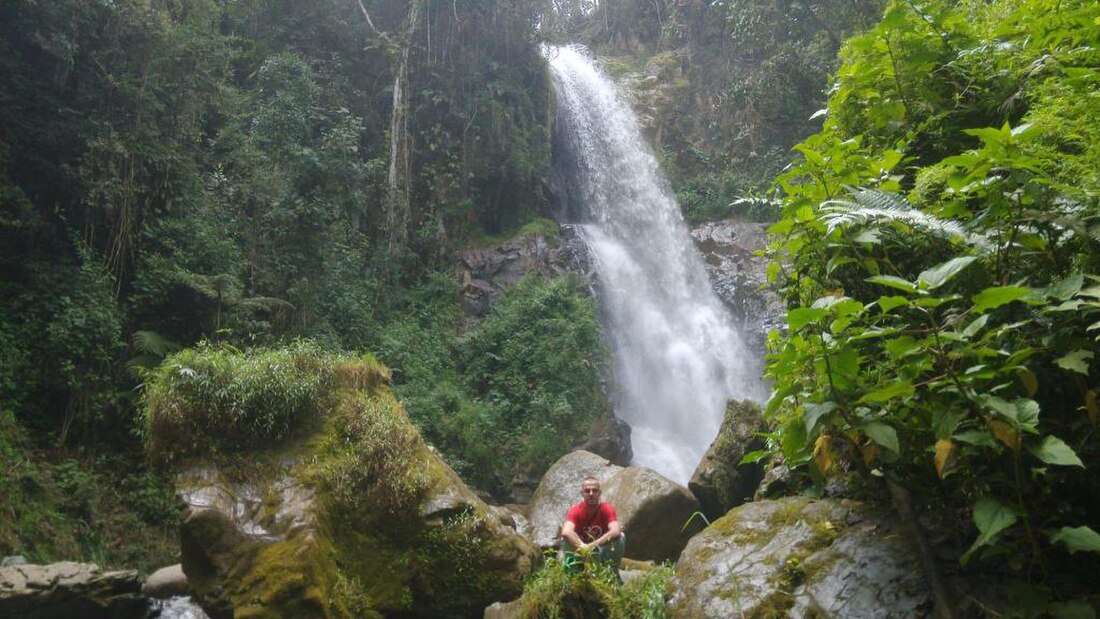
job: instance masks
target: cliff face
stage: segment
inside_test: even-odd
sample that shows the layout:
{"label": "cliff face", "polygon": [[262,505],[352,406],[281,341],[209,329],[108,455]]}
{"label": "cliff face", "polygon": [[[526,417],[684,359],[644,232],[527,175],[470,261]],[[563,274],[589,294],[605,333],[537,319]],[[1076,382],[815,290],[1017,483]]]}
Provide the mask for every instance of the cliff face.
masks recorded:
{"label": "cliff face", "polygon": [[741,0],[712,2],[705,0],[629,0],[603,4],[573,26],[575,38],[593,49],[609,72],[620,77],[664,164],[688,218],[699,220],[725,215],[732,199],[766,186],[787,160],[789,148],[818,128],[810,117],[822,106],[839,46],[846,36],[873,24],[880,4],[875,0]]}

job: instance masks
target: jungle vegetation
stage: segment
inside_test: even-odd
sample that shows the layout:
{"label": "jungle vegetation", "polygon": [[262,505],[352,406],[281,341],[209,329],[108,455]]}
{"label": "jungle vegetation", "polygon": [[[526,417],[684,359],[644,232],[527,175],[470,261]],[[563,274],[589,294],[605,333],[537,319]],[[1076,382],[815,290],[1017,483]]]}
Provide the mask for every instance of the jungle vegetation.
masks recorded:
{"label": "jungle vegetation", "polygon": [[1097,565],[1100,548],[1100,509],[1095,471],[1099,463],[1096,346],[1100,284],[1100,175],[1100,10],[1094,2],[1010,1],[890,3],[877,26],[844,42],[821,131],[795,147],[799,159],[778,178],[774,193],[782,216],[772,227],[772,279],[788,304],[787,330],[771,334],[768,373],[776,383],[767,409],[777,427],[771,436],[777,452],[818,479],[852,470],[885,482],[879,496],[892,496],[951,540],[961,568],[996,579],[1018,580],[1008,591],[1017,616],[1093,616],[1082,597],[1093,592],[1077,577]]}
{"label": "jungle vegetation", "polygon": [[[853,471],[866,477],[872,498],[904,497],[922,525],[950,541],[959,571],[1005,582],[1020,616],[1083,612],[1084,582],[1100,551],[1097,327],[1100,323],[1100,100],[1100,8],[1084,0],[847,1],[835,0],[508,0],[387,0],[288,2],[269,0],[17,0],[0,5],[0,491],[0,555],[21,552],[33,560],[91,558],[109,565],[154,566],[169,559],[173,508],[164,470],[150,465],[142,441],[140,384],[175,354],[227,361],[245,391],[280,350],[372,352],[393,371],[394,387],[420,431],[468,481],[500,497],[515,472],[544,468],[604,406],[598,386],[602,355],[593,305],[573,279],[533,276],[502,295],[488,316],[467,329],[458,304],[453,255],[470,244],[508,237],[553,209],[546,187],[551,154],[551,96],[539,42],[570,39],[590,42],[611,73],[654,75],[652,139],[690,220],[735,213],[774,219],[771,278],[788,305],[787,328],[770,336],[772,451],[816,482]],[[160,540],[134,548],[126,536]]]}

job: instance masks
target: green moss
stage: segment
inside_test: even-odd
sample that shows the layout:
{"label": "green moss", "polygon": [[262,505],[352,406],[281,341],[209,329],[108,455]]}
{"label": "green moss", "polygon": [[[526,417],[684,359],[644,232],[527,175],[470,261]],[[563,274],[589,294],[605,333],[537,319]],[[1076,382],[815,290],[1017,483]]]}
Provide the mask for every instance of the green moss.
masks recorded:
{"label": "green moss", "polygon": [[645,69],[644,59],[639,59],[627,56],[616,57],[610,56],[600,56],[599,59],[600,66],[606,74],[614,78],[620,77],[629,73],[638,73]]}
{"label": "green moss", "polygon": [[[259,549],[251,563],[228,575],[232,588],[229,596],[238,616],[257,617],[295,616],[354,617],[406,614],[421,616],[462,616],[477,612],[493,600],[517,593],[520,586],[504,577],[517,555],[516,540],[502,538],[485,511],[477,508],[454,515],[439,525],[427,525],[419,513],[428,491],[460,481],[428,448],[389,387],[389,371],[371,357],[320,356],[295,367],[289,362],[280,370],[288,375],[287,381],[306,380],[299,372],[317,371],[315,401],[308,406],[318,413],[298,421],[300,432],[275,450],[245,451],[215,457],[224,484],[245,483],[265,494],[258,519],[260,525],[274,527],[281,499],[278,481],[288,474],[315,492],[312,517],[314,525],[292,532],[290,537]],[[212,523],[204,545],[214,544],[224,528],[221,523]],[[202,522],[194,522],[190,535],[204,537]],[[308,429],[313,436],[298,436]],[[278,382],[278,375],[264,379]],[[270,355],[269,350],[251,354]]]}

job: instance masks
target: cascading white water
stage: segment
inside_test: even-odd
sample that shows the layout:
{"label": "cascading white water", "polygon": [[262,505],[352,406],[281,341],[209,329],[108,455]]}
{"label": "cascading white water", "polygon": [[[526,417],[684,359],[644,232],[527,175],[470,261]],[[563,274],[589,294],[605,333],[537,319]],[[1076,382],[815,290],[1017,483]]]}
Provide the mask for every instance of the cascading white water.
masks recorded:
{"label": "cascading white water", "polygon": [[581,221],[578,228],[594,259],[599,285],[598,300],[612,354],[616,386],[615,415],[631,424],[635,464],[649,467],[678,482],[686,484],[720,427],[728,397],[760,399],[759,360],[747,350],[728,313],[710,287],[701,258],[692,243],[677,204],[643,138],[632,109],[618,96],[615,86],[578,47],[547,47],[557,101],[557,144],[561,145],[567,206]]}

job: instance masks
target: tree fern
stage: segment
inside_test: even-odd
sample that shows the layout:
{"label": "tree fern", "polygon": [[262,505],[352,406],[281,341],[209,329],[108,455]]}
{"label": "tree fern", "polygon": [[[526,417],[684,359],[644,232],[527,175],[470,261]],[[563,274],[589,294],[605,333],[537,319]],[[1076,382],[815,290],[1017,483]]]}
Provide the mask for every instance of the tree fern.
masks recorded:
{"label": "tree fern", "polygon": [[877,226],[894,222],[900,222],[936,236],[957,239],[983,250],[988,249],[992,245],[986,236],[971,232],[958,222],[939,218],[913,207],[900,195],[880,190],[859,188],[851,190],[852,200],[830,200],[822,204],[820,220],[825,223],[829,232],[852,225]]}
{"label": "tree fern", "polygon": [[168,356],[181,350],[181,345],[153,331],[145,330],[138,330],[132,336],[132,346],[138,354],[126,362],[126,366],[135,377],[141,379],[145,379],[145,373],[158,365]]}

